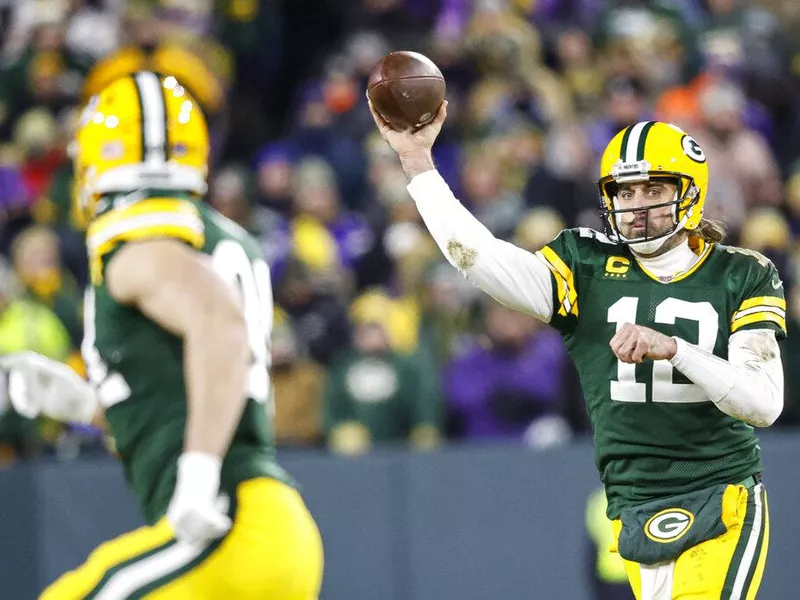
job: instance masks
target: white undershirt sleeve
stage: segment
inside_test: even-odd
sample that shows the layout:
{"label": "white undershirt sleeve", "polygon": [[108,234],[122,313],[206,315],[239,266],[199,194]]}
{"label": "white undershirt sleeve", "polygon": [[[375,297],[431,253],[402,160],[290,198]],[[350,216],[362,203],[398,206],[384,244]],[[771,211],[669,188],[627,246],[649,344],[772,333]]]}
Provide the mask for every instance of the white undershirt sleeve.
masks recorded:
{"label": "white undershirt sleeve", "polygon": [[528,313],[545,322],[549,322],[553,314],[552,283],[551,274],[547,266],[533,254],[509,243],[495,238],[455,197],[447,184],[437,171],[431,170],[414,177],[408,185],[408,190],[415,202],[424,222],[447,260],[481,289],[508,307]]}
{"label": "white undershirt sleeve", "polygon": [[670,361],[672,365],[698,386],[705,390],[711,401],[723,412],[756,427],[767,427],[773,424],[783,410],[784,378],[779,346],[773,330],[740,330],[729,337],[728,361],[704,351],[697,346],[675,337],[679,350]]}

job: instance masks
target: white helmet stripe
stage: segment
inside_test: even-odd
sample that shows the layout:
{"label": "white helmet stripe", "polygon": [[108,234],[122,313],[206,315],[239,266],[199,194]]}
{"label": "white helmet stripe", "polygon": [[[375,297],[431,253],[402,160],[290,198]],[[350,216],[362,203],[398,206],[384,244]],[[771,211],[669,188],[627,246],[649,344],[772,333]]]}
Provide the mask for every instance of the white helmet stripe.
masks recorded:
{"label": "white helmet stripe", "polygon": [[143,163],[162,163],[166,161],[166,109],[159,79],[155,73],[149,72],[139,72],[134,76],[141,100],[144,153]]}
{"label": "white helmet stripe", "polygon": [[632,127],[625,150],[623,149],[625,153],[624,160],[627,163],[632,164],[638,162],[637,154],[640,138],[642,131],[648,123],[646,120],[638,123]]}

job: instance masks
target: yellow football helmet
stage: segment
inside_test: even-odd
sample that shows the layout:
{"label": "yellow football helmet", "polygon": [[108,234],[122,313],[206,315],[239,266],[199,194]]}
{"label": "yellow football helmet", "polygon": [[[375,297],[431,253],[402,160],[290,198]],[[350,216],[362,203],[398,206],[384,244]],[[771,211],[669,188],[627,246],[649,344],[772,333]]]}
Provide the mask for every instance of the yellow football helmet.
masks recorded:
{"label": "yellow football helmet", "polygon": [[[661,122],[646,121],[630,126],[619,132],[606,147],[601,160],[599,185],[601,198],[601,208],[609,237],[622,243],[634,244],[666,238],[681,230],[693,230],[697,228],[702,218],[708,183],[708,167],[706,157],[702,149],[692,137],[675,125]],[[648,181],[653,178],[668,178],[678,185],[674,200],[647,209],[673,206],[673,229],[656,236],[647,236],[631,239],[624,237],[617,227],[617,215],[639,209],[619,209],[615,203],[619,184]]]}
{"label": "yellow football helmet", "polygon": [[75,174],[73,195],[79,220],[85,225],[92,219],[99,198],[104,194],[149,189],[183,191],[198,194],[206,194],[209,150],[209,137],[205,117],[195,101],[173,76],[163,76],[145,70],[115,80],[90,99],[82,113],[70,152],[74,162]]}

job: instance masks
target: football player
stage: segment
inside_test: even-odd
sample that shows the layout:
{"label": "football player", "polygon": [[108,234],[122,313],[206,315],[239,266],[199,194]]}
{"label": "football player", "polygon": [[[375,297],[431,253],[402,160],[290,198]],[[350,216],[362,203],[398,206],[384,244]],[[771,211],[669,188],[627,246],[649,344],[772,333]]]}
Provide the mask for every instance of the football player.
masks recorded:
{"label": "football player", "polygon": [[379,131],[399,156],[410,183],[408,188],[424,221],[449,262],[498,301],[539,318],[559,330],[577,367],[593,428],[596,463],[605,487],[615,537],[613,548],[622,556],[633,591],[639,600],[682,598],[755,598],[768,553],[769,523],[760,448],[753,428],[772,425],[783,407],[783,376],[778,341],[786,336],[784,285],[772,263],[759,253],[721,244],[722,230],[702,217],[708,184],[708,166],[702,149],[692,137],[674,125],[643,121],[618,132],[603,153],[599,183],[606,234],[587,229],[566,230],[534,255],[494,237],[458,201],[431,161],[431,148],[446,117],[446,102],[433,122],[417,131],[396,131],[372,109]]}
{"label": "football player", "polygon": [[253,238],[204,204],[209,144],[205,119],[193,98],[173,77],[139,72],[112,82],[89,102],[79,123],[74,148],[76,198],[88,224],[87,239],[92,284],[85,297],[85,337],[82,348],[91,386],[63,367],[37,355],[5,356],[2,364],[10,370],[10,392],[16,409],[30,417],[42,413],[65,420],[89,422],[103,414],[125,469],[126,477],[148,525],[99,546],[83,565],[57,579],[40,597],[47,600],[148,598],[170,600],[226,599],[313,600],[319,596],[323,565],[322,543],[317,527],[288,474],[276,462],[271,423],[273,408],[268,370],[273,307],[270,272]]}

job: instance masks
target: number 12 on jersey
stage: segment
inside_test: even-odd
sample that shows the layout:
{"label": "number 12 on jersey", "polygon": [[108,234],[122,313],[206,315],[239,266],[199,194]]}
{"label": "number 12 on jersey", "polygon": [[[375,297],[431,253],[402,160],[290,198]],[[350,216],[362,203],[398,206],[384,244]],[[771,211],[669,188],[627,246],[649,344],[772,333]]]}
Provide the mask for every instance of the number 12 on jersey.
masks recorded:
{"label": "number 12 on jersey", "polygon": [[[718,332],[718,313],[709,302],[691,302],[669,297],[656,306],[654,323],[674,325],[677,318],[698,322],[698,337],[697,344],[703,351],[713,352]],[[673,367],[668,360],[645,361],[646,366],[652,369],[651,401],[663,403],[695,403],[709,401],[704,391],[696,385],[689,383],[673,383]],[[617,379],[610,382],[610,396],[612,400],[620,402],[647,402],[647,384],[636,380],[636,364],[624,362],[617,360]],[[607,322],[616,324],[616,331],[620,330],[625,323],[635,323],[639,301],[637,297],[626,296],[621,298],[608,309]]]}

